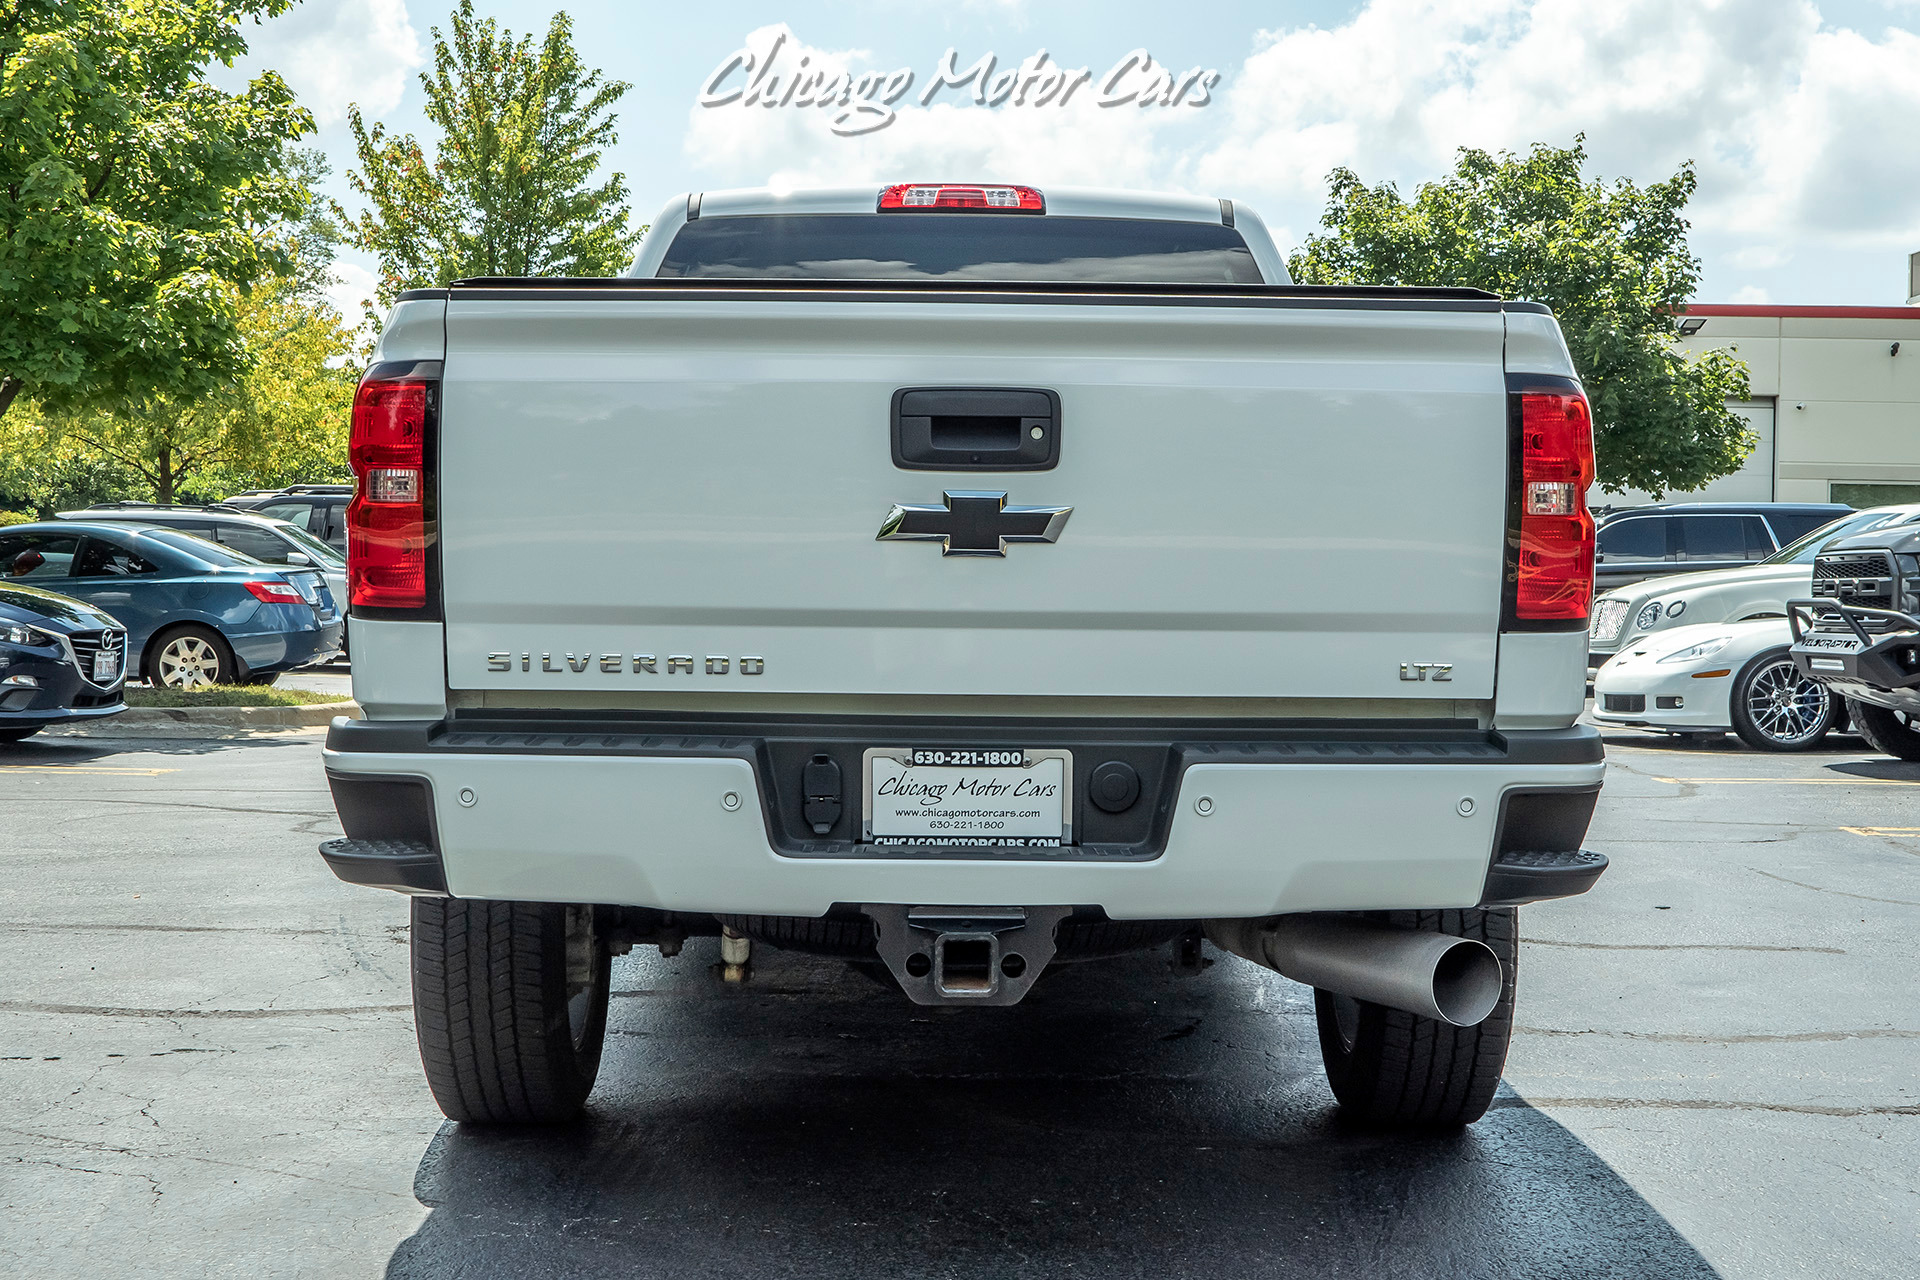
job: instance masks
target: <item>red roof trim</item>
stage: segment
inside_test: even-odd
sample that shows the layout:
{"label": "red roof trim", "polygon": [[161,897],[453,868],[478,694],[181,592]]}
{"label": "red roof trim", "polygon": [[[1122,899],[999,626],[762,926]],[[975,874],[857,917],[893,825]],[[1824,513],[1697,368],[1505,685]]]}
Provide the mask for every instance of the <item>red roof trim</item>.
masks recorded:
{"label": "red roof trim", "polygon": [[1826,319],[1887,319],[1920,320],[1920,306],[1869,307],[1795,305],[1697,304],[1691,304],[1685,309],[1688,316],[1709,317],[1717,316]]}

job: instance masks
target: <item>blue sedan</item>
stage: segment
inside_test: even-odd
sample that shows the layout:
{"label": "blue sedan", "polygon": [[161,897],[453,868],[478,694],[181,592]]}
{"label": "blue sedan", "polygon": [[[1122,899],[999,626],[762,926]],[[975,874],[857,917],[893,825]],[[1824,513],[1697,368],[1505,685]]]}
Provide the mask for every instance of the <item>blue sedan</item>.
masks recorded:
{"label": "blue sedan", "polygon": [[67,520],[0,528],[0,583],[32,586],[81,600],[115,617],[127,629],[128,674],[142,673],[150,683],[187,687],[216,683],[270,683],[280,672],[331,658],[339,651],[344,621],[318,571],[270,567],[238,552],[179,531],[124,523]]}

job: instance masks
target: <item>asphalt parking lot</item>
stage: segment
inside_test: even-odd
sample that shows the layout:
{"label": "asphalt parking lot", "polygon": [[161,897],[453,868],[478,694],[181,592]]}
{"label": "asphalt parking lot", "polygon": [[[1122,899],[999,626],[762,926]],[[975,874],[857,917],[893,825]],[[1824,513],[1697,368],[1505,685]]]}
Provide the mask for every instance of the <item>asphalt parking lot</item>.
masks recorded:
{"label": "asphalt parking lot", "polygon": [[313,849],[337,830],[318,763],[318,731],[215,740],[53,736],[0,755],[0,1253],[20,1276],[798,1276],[1723,1277],[1913,1276],[1920,1244],[1920,995],[1912,947],[1920,912],[1920,771],[1836,738],[1827,751],[1786,758],[1619,734],[1592,841],[1615,865],[1587,898],[1523,910],[1520,1032],[1495,1111],[1463,1135],[1386,1138],[1341,1127],[1321,1075],[1306,989],[1226,956],[1198,978],[1177,978],[1158,957],[1060,969],[1014,1010],[922,1010],[840,965],[763,951],[745,990],[717,982],[711,941],[618,961],[608,1058],[587,1121],[555,1132],[470,1132],[442,1122],[419,1076],[408,1011],[404,899],[336,884]]}

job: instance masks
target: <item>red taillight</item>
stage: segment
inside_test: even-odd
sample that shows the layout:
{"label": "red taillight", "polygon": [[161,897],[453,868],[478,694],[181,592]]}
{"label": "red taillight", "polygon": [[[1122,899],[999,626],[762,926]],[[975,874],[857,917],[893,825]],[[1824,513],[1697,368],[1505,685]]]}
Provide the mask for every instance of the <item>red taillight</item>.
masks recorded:
{"label": "red taillight", "polygon": [[881,191],[878,207],[880,211],[981,211],[1023,213],[1045,213],[1044,198],[1038,190],[1026,186],[925,183],[909,183],[890,186]]}
{"label": "red taillight", "polygon": [[1587,401],[1578,394],[1528,392],[1521,394],[1521,486],[1520,537],[1515,614],[1519,619],[1586,619],[1593,591],[1594,555],[1594,521],[1583,500],[1594,478],[1594,460],[1590,411]]}
{"label": "red taillight", "polygon": [[428,537],[425,507],[426,432],[431,381],[408,377],[381,378],[370,372],[355,394],[348,456],[358,485],[347,512],[349,601],[355,607],[420,608],[426,606]]}
{"label": "red taillight", "polygon": [[299,591],[291,585],[280,581],[249,581],[243,585],[255,598],[264,603],[275,604],[301,604],[305,601]]}

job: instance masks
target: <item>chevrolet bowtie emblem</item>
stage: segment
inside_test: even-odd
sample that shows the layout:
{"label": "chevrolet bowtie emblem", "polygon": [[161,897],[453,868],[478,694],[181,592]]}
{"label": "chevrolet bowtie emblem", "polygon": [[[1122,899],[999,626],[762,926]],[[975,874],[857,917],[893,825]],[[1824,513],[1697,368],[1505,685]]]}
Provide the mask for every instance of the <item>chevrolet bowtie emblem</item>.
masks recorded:
{"label": "chevrolet bowtie emblem", "polygon": [[896,504],[879,530],[878,540],[921,540],[942,542],[943,555],[1004,556],[1008,542],[1056,542],[1073,508],[1069,507],[1008,507],[1006,491],[945,491],[942,505]]}

